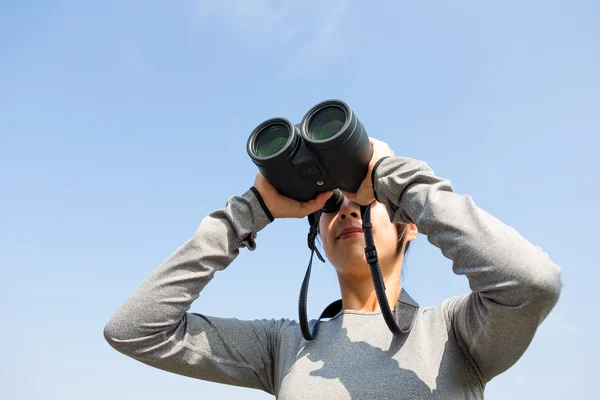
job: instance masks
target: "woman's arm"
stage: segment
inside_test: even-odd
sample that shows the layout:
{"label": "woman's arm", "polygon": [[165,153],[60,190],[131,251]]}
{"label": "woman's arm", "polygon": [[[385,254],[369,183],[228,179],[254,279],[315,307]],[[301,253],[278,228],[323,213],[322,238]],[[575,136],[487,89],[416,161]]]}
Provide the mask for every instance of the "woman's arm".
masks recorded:
{"label": "woman's arm", "polygon": [[188,313],[190,306],[217,271],[223,270],[237,257],[240,248],[245,247],[254,251],[256,234],[273,219],[255,188],[240,196],[231,197],[225,208],[212,213],[203,220],[194,235],[151,273],[119,309],[105,327],[104,334],[107,341],[117,350],[148,365],[179,374],[205,380],[261,389],[274,394],[273,353],[278,341],[279,321],[240,321],[235,319],[217,318]]}
{"label": "woman's arm", "polygon": [[449,324],[454,331],[463,350],[484,382],[505,371],[519,359],[530,343],[537,328],[556,303],[561,289],[560,270],[540,248],[533,245],[522,237],[518,232],[476,206],[470,196],[455,194],[449,181],[436,176],[425,162],[394,156],[379,161],[373,171],[373,187],[377,200],[386,204],[392,222],[416,224],[418,231],[426,235],[429,241],[441,250],[445,256],[453,261],[453,271],[457,274],[466,275],[472,290],[471,294],[450,299],[443,304]]}

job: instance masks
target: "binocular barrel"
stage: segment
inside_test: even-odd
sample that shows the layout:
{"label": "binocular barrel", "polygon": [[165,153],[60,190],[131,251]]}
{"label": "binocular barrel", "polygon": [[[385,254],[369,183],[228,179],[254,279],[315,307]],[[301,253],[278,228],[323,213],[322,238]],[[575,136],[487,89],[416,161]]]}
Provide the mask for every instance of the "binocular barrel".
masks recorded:
{"label": "binocular barrel", "polygon": [[[368,136],[362,124],[345,102],[338,100],[329,100],[317,104],[307,112],[299,124],[294,124],[284,118],[271,118],[258,125],[251,134],[247,143],[247,152],[260,171],[279,192],[291,198],[301,201],[309,201],[322,192],[338,189],[355,193],[366,176],[372,151]],[[339,198],[328,205],[330,208],[339,202]]]}

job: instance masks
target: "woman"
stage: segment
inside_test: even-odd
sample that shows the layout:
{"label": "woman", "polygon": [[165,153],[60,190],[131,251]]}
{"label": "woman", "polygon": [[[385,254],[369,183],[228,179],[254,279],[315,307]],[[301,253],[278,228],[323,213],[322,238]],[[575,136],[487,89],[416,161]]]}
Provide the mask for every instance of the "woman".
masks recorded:
{"label": "woman", "polygon": [[[372,139],[373,153],[367,176],[356,194],[348,193],[339,212],[321,215],[319,229],[325,254],[336,269],[342,294],[341,311],[330,320],[322,322],[318,338],[308,342],[303,339],[298,324],[290,319],[245,321],[187,313],[192,303],[217,271],[225,269],[237,256],[240,248],[256,249],[256,233],[275,219],[290,217],[302,218],[322,208],[330,194],[322,194],[312,201],[300,203],[280,195],[259,173],[252,188],[241,196],[231,198],[225,208],[212,213],[202,221],[195,235],[157,268],[119,309],[105,328],[105,337],[115,349],[146,364],[189,377],[264,390],[281,399],[481,399],[487,382],[514,364],[527,348],[537,328],[557,301],[561,286],[559,269],[542,251],[525,240],[514,230],[477,207],[469,196],[455,194],[449,182],[436,176],[424,162],[396,156],[385,143]],[[400,278],[404,249],[419,231],[452,262],[454,272],[468,277],[472,293],[445,300],[439,307],[420,307],[401,289]],[[380,313],[364,251],[359,204],[371,204],[373,232],[390,304],[399,323],[409,333],[393,336]]]}

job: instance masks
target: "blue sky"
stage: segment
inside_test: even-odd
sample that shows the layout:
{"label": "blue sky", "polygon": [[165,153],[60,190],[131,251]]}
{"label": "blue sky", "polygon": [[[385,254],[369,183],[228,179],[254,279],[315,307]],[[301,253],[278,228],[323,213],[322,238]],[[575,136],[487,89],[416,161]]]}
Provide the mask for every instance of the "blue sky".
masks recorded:
{"label": "blue sky", "polygon": [[[118,354],[103,340],[102,329],[116,310],[154,268],[193,233],[203,217],[252,185],[256,169],[244,151],[248,134],[258,123],[272,116],[284,116],[297,123],[313,104],[332,97],[350,103],[370,135],[388,143],[397,154],[427,161],[437,174],[451,180],[457,192],[470,194],[476,203],[542,247],[562,267],[563,291],[557,306],[544,322],[522,360],[488,385],[486,399],[557,399],[593,397],[599,351],[595,333],[599,330],[597,240],[599,186],[597,172],[600,121],[600,7],[593,1],[413,2],[305,1],[123,1],[72,1],[2,2],[0,8],[0,236],[3,328],[0,337],[4,345],[0,397],[10,399],[160,399],[177,397],[266,399],[271,397],[260,392],[199,381],[156,370]],[[256,252],[244,251],[228,269],[217,274],[190,311],[242,318],[296,318],[297,297],[309,254],[305,246],[306,221],[281,219],[259,233]],[[404,286],[421,305],[438,305],[443,299],[469,290],[466,278],[453,275],[450,262],[421,234],[405,262]],[[331,265],[318,264],[310,285],[309,314],[314,317],[340,294]]]}

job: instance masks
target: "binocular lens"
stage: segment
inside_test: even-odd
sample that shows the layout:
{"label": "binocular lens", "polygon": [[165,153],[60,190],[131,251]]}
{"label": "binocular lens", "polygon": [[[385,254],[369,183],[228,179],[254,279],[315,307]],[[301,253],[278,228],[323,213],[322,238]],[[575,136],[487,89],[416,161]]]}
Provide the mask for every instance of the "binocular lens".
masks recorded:
{"label": "binocular lens", "polygon": [[267,128],[259,133],[255,141],[255,148],[253,149],[255,154],[260,157],[268,157],[276,154],[283,149],[289,138],[290,134],[288,127],[280,124],[276,124]]}
{"label": "binocular lens", "polygon": [[[263,175],[281,194],[299,201],[305,202],[315,198],[319,193],[336,189],[356,193],[367,173],[372,151],[366,131],[349,106],[345,102],[338,100],[327,100],[312,107],[303,117],[300,123],[296,124],[285,118],[277,117],[268,119],[259,124],[251,133],[246,144],[247,153]],[[339,207],[339,199],[331,201],[325,208],[335,210]]]}
{"label": "binocular lens", "polygon": [[308,125],[307,133],[309,137],[315,140],[326,140],[336,135],[342,128],[346,121],[346,114],[344,110],[335,106],[329,106],[317,111],[312,117]]}

